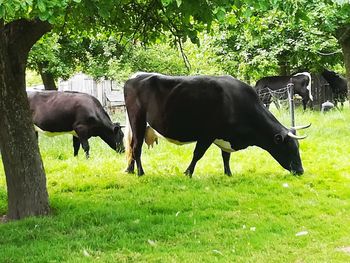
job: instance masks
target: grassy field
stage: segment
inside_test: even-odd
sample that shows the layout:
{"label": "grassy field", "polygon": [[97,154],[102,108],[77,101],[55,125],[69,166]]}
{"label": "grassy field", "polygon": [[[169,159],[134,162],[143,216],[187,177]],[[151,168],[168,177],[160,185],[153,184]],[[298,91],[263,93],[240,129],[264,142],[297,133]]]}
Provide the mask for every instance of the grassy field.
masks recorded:
{"label": "grassy field", "polygon": [[[91,158],[86,160],[82,151],[78,158],[74,158],[71,137],[65,136],[51,138],[41,136],[40,146],[47,177],[47,183],[52,211],[50,217],[32,218],[0,225],[0,262],[350,262],[350,112],[348,104],[343,112],[335,111],[324,115],[319,112],[297,112],[297,124],[313,123],[305,132],[310,136],[299,144],[305,172],[304,176],[296,177],[283,170],[269,154],[258,148],[252,147],[233,154],[231,159],[232,177],[224,176],[220,150],[213,145],[197,166],[192,180],[182,175],[190,161],[194,145],[176,146],[162,140],[153,150],[143,149],[143,162],[146,175],[140,178],[124,173],[125,157],[115,153],[99,139],[90,140]],[[0,214],[6,214],[7,198],[4,172],[0,164]],[[277,117],[288,125],[288,114],[276,112]]]}

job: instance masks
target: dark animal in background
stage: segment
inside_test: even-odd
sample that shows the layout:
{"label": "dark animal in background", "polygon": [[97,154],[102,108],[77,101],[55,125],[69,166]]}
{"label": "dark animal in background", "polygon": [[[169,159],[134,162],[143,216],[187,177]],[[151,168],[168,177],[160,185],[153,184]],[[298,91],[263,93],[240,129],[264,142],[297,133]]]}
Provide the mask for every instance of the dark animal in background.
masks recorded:
{"label": "dark animal in background", "polygon": [[347,86],[347,82],[346,78],[343,77],[336,73],[336,72],[328,70],[329,69],[324,69],[322,73],[321,74],[329,84],[333,94],[333,98],[336,108],[339,101],[341,105],[341,107],[343,107],[344,101],[347,100],[347,94],[348,90]]}
{"label": "dark animal in background", "polygon": [[[289,76],[272,76],[264,77],[256,82],[255,89],[260,98],[268,109],[272,100],[277,99],[287,99],[287,94],[286,90],[281,89],[286,88],[289,83],[294,83],[294,94],[298,94],[302,97],[303,109],[306,110],[307,103],[311,100],[312,102],[313,98],[311,92],[311,76],[308,72],[304,72]],[[279,107],[277,103],[276,101],[276,106]],[[273,95],[276,94],[276,96]]]}
{"label": "dark animal in background", "polygon": [[27,93],[34,124],[36,130],[49,135],[57,135],[67,133],[73,134],[74,157],[77,155],[81,144],[88,159],[89,155],[89,146],[88,139],[93,136],[97,136],[107,143],[110,147],[118,152],[124,152],[123,138],[124,136],[119,123],[113,123],[108,115],[98,100],[94,97],[88,94],[76,92],[44,91],[36,92],[28,91]]}
{"label": "dark animal in background", "polygon": [[175,77],[152,73],[138,73],[131,77],[124,85],[124,93],[127,112],[129,120],[126,125],[126,138],[129,138],[125,145],[128,161],[127,172],[133,173],[136,161],[138,175],[144,174],[141,162],[141,152],[147,124],[158,133],[173,143],[182,144],[196,142],[192,160],[185,172],[189,177],[193,174],[197,161],[201,159],[208,148],[213,142],[221,149],[225,174],[231,175],[229,161],[231,152],[240,150],[252,145],[256,145],[268,151],[279,163],[282,167],[296,174],[302,174],[304,170],[300,159],[298,139],[305,138],[296,136],[294,130],[285,128],[267,109],[262,103],[252,87],[230,76],[215,77],[211,76],[201,76]]}

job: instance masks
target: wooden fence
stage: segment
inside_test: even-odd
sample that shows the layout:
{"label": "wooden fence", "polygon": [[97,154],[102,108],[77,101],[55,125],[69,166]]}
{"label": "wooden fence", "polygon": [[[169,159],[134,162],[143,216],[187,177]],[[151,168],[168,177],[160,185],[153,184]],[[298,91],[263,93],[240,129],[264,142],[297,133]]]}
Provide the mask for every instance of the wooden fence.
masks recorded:
{"label": "wooden fence", "polygon": [[331,89],[327,81],[323,78],[321,74],[311,74],[312,82],[312,90],[313,100],[312,105],[313,109],[317,110],[321,110],[322,104],[328,100],[333,102],[333,94]]}
{"label": "wooden fence", "polygon": [[118,111],[119,108],[123,109],[125,105],[124,100],[122,89],[122,85],[114,81],[110,80],[104,80],[96,81],[91,77],[82,73],[78,73],[67,81],[60,80],[58,86],[58,90],[63,91],[75,91],[80,92],[87,93],[97,98],[105,109],[110,113],[112,112]]}

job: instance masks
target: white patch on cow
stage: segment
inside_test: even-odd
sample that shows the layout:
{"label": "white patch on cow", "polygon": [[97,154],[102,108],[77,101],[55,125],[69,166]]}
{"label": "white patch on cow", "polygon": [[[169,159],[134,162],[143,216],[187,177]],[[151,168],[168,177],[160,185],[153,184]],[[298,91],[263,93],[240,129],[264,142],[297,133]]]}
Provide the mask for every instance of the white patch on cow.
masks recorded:
{"label": "white patch on cow", "polygon": [[54,137],[52,136],[57,136],[66,134],[70,134],[74,136],[78,137],[78,136],[74,130],[73,131],[59,132],[53,132],[45,131],[38,127],[39,126],[34,125],[35,131],[42,133],[47,136]]}
{"label": "white patch on cow", "polygon": [[216,145],[224,151],[227,152],[233,152],[235,151],[232,147],[230,143],[230,142],[220,139],[216,139],[214,142],[215,146]]}
{"label": "white patch on cow", "polygon": [[309,78],[309,82],[307,88],[309,92],[309,96],[311,101],[313,101],[313,98],[311,90],[311,83],[312,79],[311,78],[311,74],[307,72],[301,72],[303,73],[298,73],[293,76],[302,75],[304,75],[308,77]]}

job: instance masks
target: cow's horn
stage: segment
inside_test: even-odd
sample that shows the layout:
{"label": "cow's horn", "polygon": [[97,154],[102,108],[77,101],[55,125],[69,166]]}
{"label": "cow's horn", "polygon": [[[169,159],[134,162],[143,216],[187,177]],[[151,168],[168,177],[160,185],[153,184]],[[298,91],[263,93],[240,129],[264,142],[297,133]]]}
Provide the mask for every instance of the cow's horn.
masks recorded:
{"label": "cow's horn", "polygon": [[305,129],[310,127],[311,125],[311,123],[308,123],[310,124],[298,126],[292,127],[292,129],[297,130]]}
{"label": "cow's horn", "polygon": [[292,138],[299,140],[301,139],[305,139],[307,136],[308,135],[299,136],[295,135],[291,132],[287,132],[289,133],[287,135]]}

